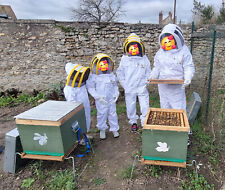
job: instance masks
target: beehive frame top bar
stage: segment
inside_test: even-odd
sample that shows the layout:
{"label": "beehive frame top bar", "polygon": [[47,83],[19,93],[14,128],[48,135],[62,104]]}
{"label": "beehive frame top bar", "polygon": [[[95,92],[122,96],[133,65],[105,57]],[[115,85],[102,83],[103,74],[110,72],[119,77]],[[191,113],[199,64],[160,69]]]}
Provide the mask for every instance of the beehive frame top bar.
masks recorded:
{"label": "beehive frame top bar", "polygon": [[150,84],[184,84],[184,80],[180,79],[151,79],[150,82]]}
{"label": "beehive frame top bar", "polygon": [[59,126],[67,120],[78,111],[83,108],[83,104],[81,103],[76,102],[56,101],[49,100],[49,101],[43,103],[38,106],[31,109],[20,114],[16,116],[15,115],[16,120],[16,124],[22,124],[41,125],[48,125]]}
{"label": "beehive frame top bar", "polygon": [[[143,129],[148,129],[159,130],[176,131],[180,131],[189,132],[190,128],[188,121],[188,119],[186,115],[186,111],[181,109],[170,109],[154,108],[149,108],[147,115],[145,119]],[[179,126],[174,126],[158,125],[152,125],[147,123],[148,121],[149,116],[151,111],[162,112],[173,112],[182,114],[183,118],[182,116],[183,121],[183,125]]]}

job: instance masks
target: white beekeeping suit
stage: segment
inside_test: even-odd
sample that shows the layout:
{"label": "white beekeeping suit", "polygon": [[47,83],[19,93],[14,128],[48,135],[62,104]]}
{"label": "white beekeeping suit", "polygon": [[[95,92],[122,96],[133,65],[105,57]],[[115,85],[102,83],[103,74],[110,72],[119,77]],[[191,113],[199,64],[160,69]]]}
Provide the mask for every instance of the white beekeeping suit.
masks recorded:
{"label": "white beekeeping suit", "polygon": [[[132,131],[137,131],[137,125],[135,126],[133,125],[137,124],[138,115],[136,113],[136,100],[138,96],[141,111],[141,115],[140,117],[142,126],[143,126],[145,117],[149,108],[149,94],[146,87],[147,85],[151,70],[150,62],[145,54],[144,46],[139,36],[133,33],[126,39],[123,47],[124,51],[124,54],[121,59],[120,64],[118,68],[116,73],[119,81],[125,92],[125,96],[127,115],[129,122],[132,126]],[[135,52],[136,49],[136,54]]]}
{"label": "white beekeeping suit", "polygon": [[92,60],[91,68],[92,74],[91,74],[87,83],[88,92],[94,97],[97,110],[97,126],[100,131],[100,136],[101,140],[106,138],[105,134],[105,130],[108,128],[107,125],[107,118],[110,127],[109,131],[113,132],[114,137],[118,137],[119,135],[118,131],[119,129],[118,119],[116,111],[116,102],[118,98],[119,94],[117,83],[117,80],[115,76],[112,71],[113,71],[113,63],[111,59],[108,55],[101,53],[95,56]]}
{"label": "white beekeeping suit", "polygon": [[70,62],[66,64],[65,68],[67,75],[67,83],[65,87],[64,88],[64,95],[67,101],[72,102],[79,102],[83,103],[85,111],[86,120],[87,132],[89,131],[91,122],[90,108],[90,104],[86,87],[86,81],[88,78],[90,72],[90,68],[81,66],[81,65],[70,63],[72,62]]}
{"label": "white beekeeping suit", "polygon": [[[160,97],[160,102],[161,108],[182,109],[186,109],[186,104],[185,87],[190,84],[195,71],[194,65],[191,54],[188,48],[184,43],[183,35],[181,29],[177,25],[173,24],[167,24],[163,29],[159,37],[159,43],[161,48],[159,49],[154,58],[154,67],[151,74],[150,79],[184,79],[184,85],[176,84],[158,84],[158,88]],[[166,45],[163,40],[166,39],[170,43],[174,39],[175,43],[172,48],[168,48],[171,50],[166,50]]]}

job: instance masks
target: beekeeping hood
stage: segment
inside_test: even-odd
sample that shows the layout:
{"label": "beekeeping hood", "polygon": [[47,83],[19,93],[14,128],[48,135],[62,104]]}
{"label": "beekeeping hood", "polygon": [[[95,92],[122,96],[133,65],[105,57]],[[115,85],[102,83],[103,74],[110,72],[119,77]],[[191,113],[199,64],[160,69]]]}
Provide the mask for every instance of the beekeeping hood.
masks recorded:
{"label": "beekeeping hood", "polygon": [[137,55],[143,57],[145,54],[145,48],[143,43],[140,37],[134,33],[131,33],[125,41],[123,46],[123,50],[124,54],[130,56],[129,51],[130,44],[131,45],[137,44],[139,49],[140,53],[141,54]]}
{"label": "beekeeping hood", "polygon": [[165,37],[170,35],[174,35],[173,36],[175,40],[176,45],[176,49],[170,50],[171,51],[175,51],[179,50],[183,47],[184,43],[183,33],[179,26],[178,26],[174,24],[169,24],[165,26],[162,31],[159,37],[159,43],[161,48],[162,48],[161,45],[161,40]]}
{"label": "beekeeping hood", "polygon": [[67,62],[65,68],[67,75],[67,80],[66,85],[68,86],[75,87],[79,87],[83,86],[88,78],[90,73],[90,69],[89,67],[85,67],[78,64],[74,64],[70,62],[68,64]]}
{"label": "beekeeping hood", "polygon": [[[102,74],[109,74],[113,71],[114,67],[114,64],[111,58],[111,57],[106,54],[102,53],[98,53],[100,54],[95,55],[92,60],[91,63],[91,71],[92,73],[97,75]],[[105,61],[106,59],[108,66],[108,70],[104,71],[99,70],[100,63],[101,61]]]}

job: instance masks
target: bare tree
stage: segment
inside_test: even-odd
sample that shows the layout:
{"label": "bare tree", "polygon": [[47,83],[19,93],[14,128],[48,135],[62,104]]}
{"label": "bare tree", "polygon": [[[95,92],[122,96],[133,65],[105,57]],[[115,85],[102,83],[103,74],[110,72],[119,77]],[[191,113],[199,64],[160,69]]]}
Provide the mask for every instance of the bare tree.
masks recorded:
{"label": "bare tree", "polygon": [[80,0],[80,3],[79,8],[72,8],[72,17],[76,20],[83,21],[87,21],[96,22],[99,24],[102,22],[109,22],[114,21],[120,17],[123,13],[122,8],[123,3],[122,0]]}

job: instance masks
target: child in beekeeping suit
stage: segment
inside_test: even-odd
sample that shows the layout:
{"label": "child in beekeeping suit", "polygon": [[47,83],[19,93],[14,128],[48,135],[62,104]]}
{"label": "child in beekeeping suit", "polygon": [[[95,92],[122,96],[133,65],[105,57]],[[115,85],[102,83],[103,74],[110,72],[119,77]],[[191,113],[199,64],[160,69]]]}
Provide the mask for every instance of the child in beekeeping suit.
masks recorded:
{"label": "child in beekeeping suit", "polygon": [[92,74],[91,74],[87,83],[88,92],[94,97],[97,110],[97,127],[100,131],[100,139],[105,139],[106,137],[106,129],[108,128],[106,123],[107,119],[110,127],[109,131],[111,131],[112,132],[114,137],[119,137],[119,133],[118,132],[119,128],[118,119],[116,111],[116,102],[118,98],[119,94],[116,77],[115,76],[112,71],[114,66],[112,61],[110,57],[106,54],[100,53],[95,56],[92,60],[91,65],[91,70]]}
{"label": "child in beekeeping suit", "polygon": [[[90,72],[90,68],[88,67],[84,67],[80,65],[69,62],[69,63],[66,64],[65,68],[67,75],[67,80],[66,85],[64,88],[64,95],[67,101],[72,102],[80,102],[84,104],[85,113],[86,119],[87,133],[90,129],[91,120],[90,109],[90,104],[86,87],[86,82],[89,76]],[[89,135],[88,136],[89,138],[93,138]]]}
{"label": "child in beekeeping suit", "polygon": [[183,79],[185,84],[158,84],[158,89],[160,97],[160,104],[161,108],[178,109],[186,109],[186,103],[185,88],[190,84],[195,71],[194,65],[191,54],[187,46],[185,45],[182,30],[177,25],[173,24],[167,24],[163,29],[159,37],[160,48],[156,54],[154,58],[154,67],[150,75],[150,79]]}
{"label": "child in beekeeping suit", "polygon": [[136,102],[137,96],[139,101],[141,111],[141,115],[140,117],[141,121],[141,125],[143,126],[146,114],[149,108],[149,94],[146,87],[147,85],[151,70],[150,62],[145,54],[145,50],[144,45],[139,36],[133,33],[125,40],[123,47],[124,54],[121,59],[121,61],[116,73],[119,81],[125,92],[125,99],[126,105],[127,115],[129,122],[132,126],[131,128],[134,133],[138,129],[137,122],[138,116],[136,113]]}

